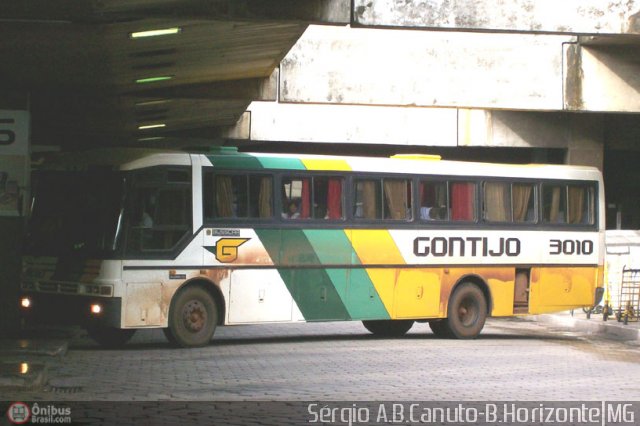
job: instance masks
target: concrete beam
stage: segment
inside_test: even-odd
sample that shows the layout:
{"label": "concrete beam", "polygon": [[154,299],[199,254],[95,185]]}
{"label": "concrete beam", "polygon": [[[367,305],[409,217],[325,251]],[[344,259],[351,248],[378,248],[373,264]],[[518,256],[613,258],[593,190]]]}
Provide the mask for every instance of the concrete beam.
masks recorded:
{"label": "concrete beam", "polygon": [[496,0],[404,0],[354,0],[353,25],[395,27],[429,28],[490,31],[543,32],[601,34],[617,34],[640,33],[640,2],[636,0],[622,1],[582,0],[516,0],[510,1]]}
{"label": "concrete beam", "polygon": [[581,50],[581,63],[583,76],[582,87],[582,110],[592,111],[640,112],[640,62],[638,54],[639,46],[583,46]]}
{"label": "concrete beam", "polygon": [[458,109],[458,146],[471,147],[503,147],[526,148],[567,148],[570,142],[571,136],[570,126],[571,122],[570,114],[558,112],[504,111],[502,110]]}
{"label": "concrete beam", "polygon": [[457,113],[455,109],[433,108],[412,108],[346,105],[296,105],[271,102],[253,102],[248,109],[251,124],[247,124],[247,116],[243,117],[229,135],[236,138],[245,136],[254,141],[320,142],[335,143],[359,143],[434,146],[457,146]]}
{"label": "concrete beam", "polygon": [[140,19],[141,14],[147,18],[154,17],[191,18],[196,17],[200,19],[293,21],[312,23],[332,23],[345,24],[350,22],[351,0],[169,0],[23,0],[19,2],[8,2],[3,6],[2,15],[3,19],[20,20],[71,21],[78,22],[108,22]]}
{"label": "concrete beam", "polygon": [[556,35],[504,34],[356,29],[342,27],[310,26],[281,63],[280,102],[415,106],[437,106],[494,109],[563,110],[563,44],[577,41],[575,37]]}
{"label": "concrete beam", "polygon": [[567,150],[566,160],[568,164],[590,165],[602,168],[605,133],[605,120],[603,114],[591,114],[559,112],[542,112],[441,108],[414,108],[380,106],[285,104],[274,102],[253,102],[236,126],[229,129],[222,137],[264,142],[362,143],[371,144],[442,147],[552,148]]}

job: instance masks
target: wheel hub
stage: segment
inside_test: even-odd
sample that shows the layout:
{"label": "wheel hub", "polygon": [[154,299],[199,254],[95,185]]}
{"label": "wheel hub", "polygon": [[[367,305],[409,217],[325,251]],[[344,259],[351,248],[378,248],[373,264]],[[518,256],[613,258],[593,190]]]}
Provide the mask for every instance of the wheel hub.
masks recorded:
{"label": "wheel hub", "polygon": [[478,307],[474,300],[470,298],[466,298],[461,301],[458,311],[458,317],[461,323],[465,326],[472,326],[476,321],[478,317]]}
{"label": "wheel hub", "polygon": [[183,322],[186,329],[193,332],[197,332],[203,329],[207,321],[207,312],[205,307],[200,301],[196,300],[192,300],[185,304],[183,311]]}

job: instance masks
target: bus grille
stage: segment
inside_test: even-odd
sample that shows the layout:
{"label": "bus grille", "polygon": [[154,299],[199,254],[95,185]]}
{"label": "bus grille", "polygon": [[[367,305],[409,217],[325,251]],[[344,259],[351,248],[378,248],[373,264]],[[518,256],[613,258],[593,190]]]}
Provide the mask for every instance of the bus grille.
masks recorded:
{"label": "bus grille", "polygon": [[38,284],[38,290],[44,292],[62,293],[71,294],[76,294],[79,292],[79,288],[78,284],[72,283],[59,282],[45,281],[39,281]]}

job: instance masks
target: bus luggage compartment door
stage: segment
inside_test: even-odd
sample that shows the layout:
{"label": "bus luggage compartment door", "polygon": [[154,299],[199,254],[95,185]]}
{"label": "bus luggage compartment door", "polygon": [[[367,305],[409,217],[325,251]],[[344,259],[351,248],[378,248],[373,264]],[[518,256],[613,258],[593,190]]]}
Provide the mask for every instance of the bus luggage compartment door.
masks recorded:
{"label": "bus luggage compartment door", "polygon": [[147,283],[129,282],[126,287],[126,301],[124,317],[124,326],[129,327],[160,326],[163,322],[163,317],[161,305],[162,301],[162,283]]}
{"label": "bus luggage compartment door", "polygon": [[293,298],[275,269],[257,269],[255,270],[236,270],[231,273],[230,284],[229,317],[229,323],[283,322],[292,320]]}

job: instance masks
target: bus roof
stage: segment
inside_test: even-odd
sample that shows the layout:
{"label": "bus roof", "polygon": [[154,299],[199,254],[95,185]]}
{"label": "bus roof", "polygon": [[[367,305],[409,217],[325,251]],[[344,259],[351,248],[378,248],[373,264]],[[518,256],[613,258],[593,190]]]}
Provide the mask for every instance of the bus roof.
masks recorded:
{"label": "bus roof", "polygon": [[478,176],[509,177],[590,180],[598,180],[601,174],[596,167],[540,164],[510,164],[471,162],[439,160],[431,156],[420,158],[412,155],[392,158],[371,157],[306,155],[250,153],[231,155],[206,155],[206,159],[215,167],[227,169],[274,169],[297,170],[334,171],[376,172],[407,174]]}
{"label": "bus roof", "polygon": [[201,164],[223,169],[238,170],[283,170],[344,171],[436,175],[509,177],[588,180],[600,180],[601,175],[597,168],[584,166],[537,164],[510,164],[439,160],[436,156],[412,155],[401,155],[390,158],[374,157],[339,156],[296,154],[240,153],[234,150],[193,154],[177,151],[166,151],[146,149],[126,149],[106,149],[74,153],[57,153],[48,155],[39,168],[53,170],[80,170],[89,166],[109,166],[115,169],[129,170],[162,165],[191,165],[191,156],[199,156]]}

